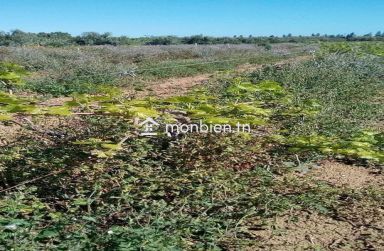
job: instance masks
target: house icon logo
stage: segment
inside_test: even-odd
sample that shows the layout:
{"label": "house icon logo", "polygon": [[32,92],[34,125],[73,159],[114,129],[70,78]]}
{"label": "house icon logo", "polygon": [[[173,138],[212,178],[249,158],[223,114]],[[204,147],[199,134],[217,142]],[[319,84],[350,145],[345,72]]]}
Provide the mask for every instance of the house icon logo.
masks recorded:
{"label": "house icon logo", "polygon": [[154,131],[156,130],[155,127],[159,126],[159,123],[158,123],[153,119],[150,117],[149,117],[145,119],[145,120],[138,124],[142,128],[142,132],[139,134],[142,136],[153,136],[158,134]]}

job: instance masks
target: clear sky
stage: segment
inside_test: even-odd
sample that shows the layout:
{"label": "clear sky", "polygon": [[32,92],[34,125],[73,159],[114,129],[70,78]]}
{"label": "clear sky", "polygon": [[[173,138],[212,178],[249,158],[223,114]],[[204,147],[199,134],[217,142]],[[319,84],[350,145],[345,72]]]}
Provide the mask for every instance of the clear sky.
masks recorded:
{"label": "clear sky", "polygon": [[0,0],[0,31],[8,31],[16,29],[32,32],[43,32],[62,31],[77,35],[86,31],[111,32],[115,35],[126,35],[132,37],[150,35],[188,35],[199,34],[217,36],[250,35],[279,35],[291,33],[295,35],[308,35],[312,33],[333,34],[354,32],[358,34],[363,34],[380,30],[384,31],[384,0],[239,0],[44,0]]}

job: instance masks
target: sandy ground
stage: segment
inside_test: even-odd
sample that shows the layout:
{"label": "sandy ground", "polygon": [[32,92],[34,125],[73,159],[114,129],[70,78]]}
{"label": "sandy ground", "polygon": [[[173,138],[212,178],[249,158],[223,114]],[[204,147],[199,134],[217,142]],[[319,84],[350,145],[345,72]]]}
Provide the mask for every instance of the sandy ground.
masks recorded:
{"label": "sandy ground", "polygon": [[140,97],[144,97],[149,95],[157,97],[165,97],[182,95],[190,91],[195,87],[203,84],[207,82],[211,78],[212,74],[203,74],[194,76],[178,78],[171,78],[161,81],[157,83],[152,83],[148,85],[147,89],[137,95]]}
{"label": "sandy ground", "polygon": [[[256,240],[256,245],[246,250],[362,250],[384,250],[384,206],[378,202],[370,200],[355,200],[347,197],[345,203],[342,203],[330,216],[307,211],[293,211],[288,214],[277,216],[267,221],[262,227],[250,232]],[[334,187],[364,191],[374,191],[383,192],[384,176],[378,170],[359,166],[348,165],[332,161],[326,161],[317,168],[298,178],[302,179],[306,179],[310,182],[322,181]]]}

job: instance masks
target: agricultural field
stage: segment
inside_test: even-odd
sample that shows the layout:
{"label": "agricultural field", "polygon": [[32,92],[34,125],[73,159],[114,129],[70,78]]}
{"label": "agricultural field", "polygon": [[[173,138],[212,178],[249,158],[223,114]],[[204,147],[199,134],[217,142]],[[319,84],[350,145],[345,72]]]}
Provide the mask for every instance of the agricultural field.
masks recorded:
{"label": "agricultural field", "polygon": [[[353,41],[348,42],[285,43],[265,44],[165,45],[35,46],[0,46],[0,250],[384,250],[384,41]],[[167,125],[199,125],[247,125],[249,130],[200,133],[198,129],[168,133]],[[142,122],[150,117],[156,122],[156,135],[143,135]]]}

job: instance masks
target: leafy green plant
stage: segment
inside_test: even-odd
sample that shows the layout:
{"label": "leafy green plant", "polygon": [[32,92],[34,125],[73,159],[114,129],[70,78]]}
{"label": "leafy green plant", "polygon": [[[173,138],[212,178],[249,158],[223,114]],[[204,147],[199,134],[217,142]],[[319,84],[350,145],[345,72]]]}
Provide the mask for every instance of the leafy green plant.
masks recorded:
{"label": "leafy green plant", "polygon": [[381,163],[384,163],[384,151],[382,139],[384,134],[376,132],[361,131],[356,133],[347,139],[343,139],[335,137],[329,137],[315,134],[306,136],[294,136],[282,137],[280,142],[290,146],[290,150],[294,152],[307,151],[318,151],[324,154],[329,155],[329,154],[345,156],[353,158],[357,158],[374,161]]}
{"label": "leafy green plant", "polygon": [[27,75],[27,71],[21,66],[16,64],[5,62],[0,62],[0,83],[2,86],[2,88],[4,88],[10,92],[12,94],[13,90],[17,87],[21,87],[24,83],[22,79],[23,76]]}
{"label": "leafy green plant", "polygon": [[329,43],[322,43],[320,48],[322,53],[326,54],[333,53],[341,53],[339,54],[348,53],[353,53],[359,55],[373,55],[383,57],[384,55],[384,43],[382,42],[358,42],[354,43],[342,42],[331,43],[327,42]]}

